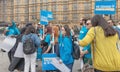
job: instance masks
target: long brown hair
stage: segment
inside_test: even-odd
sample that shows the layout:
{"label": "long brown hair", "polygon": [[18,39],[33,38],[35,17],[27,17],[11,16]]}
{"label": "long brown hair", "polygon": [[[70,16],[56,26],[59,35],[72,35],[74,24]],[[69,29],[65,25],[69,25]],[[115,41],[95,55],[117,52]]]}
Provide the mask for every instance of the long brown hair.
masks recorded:
{"label": "long brown hair", "polygon": [[46,30],[46,34],[52,34],[52,27],[46,27],[47,31]]}
{"label": "long brown hair", "polygon": [[71,36],[70,31],[71,31],[68,25],[64,25],[64,28],[66,32],[66,36],[70,37]]}
{"label": "long brown hair", "polygon": [[100,15],[95,15],[91,20],[92,25],[93,27],[97,26],[101,26],[104,31],[104,34],[106,37],[115,35],[116,33],[115,29],[111,26],[108,25],[106,20]]}

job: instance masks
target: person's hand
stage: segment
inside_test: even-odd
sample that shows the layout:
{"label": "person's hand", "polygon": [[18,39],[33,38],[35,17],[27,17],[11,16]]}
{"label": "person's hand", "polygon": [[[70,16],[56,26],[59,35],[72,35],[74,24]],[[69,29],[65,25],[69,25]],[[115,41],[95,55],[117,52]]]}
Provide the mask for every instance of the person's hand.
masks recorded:
{"label": "person's hand", "polygon": [[63,64],[61,63],[63,62],[59,61],[60,64]]}
{"label": "person's hand", "polygon": [[5,50],[1,49],[2,52],[7,52]]}
{"label": "person's hand", "polygon": [[53,45],[54,45],[54,41],[49,42]]}
{"label": "person's hand", "polygon": [[84,54],[84,51],[81,51],[80,54],[80,58],[84,56],[85,52]]}
{"label": "person's hand", "polygon": [[58,59],[59,63],[62,64],[63,63],[61,59],[59,57]]}

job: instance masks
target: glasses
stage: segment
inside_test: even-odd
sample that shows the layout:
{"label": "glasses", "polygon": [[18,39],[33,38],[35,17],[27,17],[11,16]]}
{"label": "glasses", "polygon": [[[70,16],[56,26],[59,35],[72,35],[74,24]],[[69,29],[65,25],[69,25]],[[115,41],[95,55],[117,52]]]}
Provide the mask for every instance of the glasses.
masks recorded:
{"label": "glasses", "polygon": [[90,25],[90,23],[86,23],[85,25]]}

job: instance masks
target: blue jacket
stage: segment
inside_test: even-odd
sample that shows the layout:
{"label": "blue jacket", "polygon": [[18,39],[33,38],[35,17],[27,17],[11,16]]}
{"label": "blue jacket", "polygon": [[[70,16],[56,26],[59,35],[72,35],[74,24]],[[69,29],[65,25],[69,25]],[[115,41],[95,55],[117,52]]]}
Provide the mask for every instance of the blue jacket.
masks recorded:
{"label": "blue jacket", "polygon": [[37,49],[40,45],[40,40],[38,36],[36,35],[38,34],[31,34],[33,33],[27,35],[23,35],[22,40],[23,43],[25,43],[25,40],[29,37],[31,37],[33,41],[35,44],[35,45]]}
{"label": "blue jacket", "polygon": [[[81,31],[80,29],[79,40],[82,40],[86,35],[88,31],[89,30],[85,27],[87,26],[82,26]],[[89,58],[91,58],[91,45],[90,44],[86,46],[83,48],[83,51],[87,50],[89,53],[85,54],[84,57]]]}
{"label": "blue jacket", "polygon": [[72,43],[71,38],[70,38],[66,36],[65,37],[64,36],[60,45],[60,58],[62,59],[63,63],[68,64],[73,63],[74,60],[72,54],[73,49],[72,48]]}

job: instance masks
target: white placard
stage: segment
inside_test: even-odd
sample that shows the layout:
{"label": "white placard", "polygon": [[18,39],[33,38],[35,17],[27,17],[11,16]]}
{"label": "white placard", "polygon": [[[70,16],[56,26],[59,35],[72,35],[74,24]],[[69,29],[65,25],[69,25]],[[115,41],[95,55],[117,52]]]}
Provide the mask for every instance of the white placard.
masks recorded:
{"label": "white placard", "polygon": [[8,37],[6,37],[0,45],[0,48],[6,51],[7,52],[9,52],[12,48],[16,42],[16,38]]}
{"label": "white placard", "polygon": [[66,67],[64,63],[60,63],[59,59],[58,61],[57,58],[52,58],[52,60],[51,64],[53,65],[62,72],[70,72],[70,70],[67,66]]}
{"label": "white placard", "polygon": [[19,42],[17,48],[15,52],[14,57],[23,58],[24,58],[23,47],[23,43],[21,42]]}

